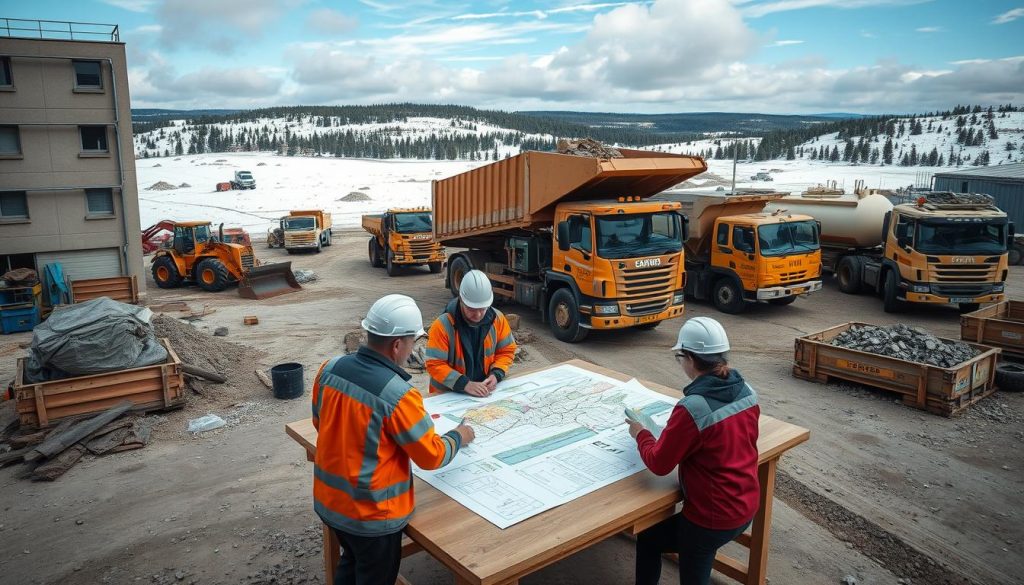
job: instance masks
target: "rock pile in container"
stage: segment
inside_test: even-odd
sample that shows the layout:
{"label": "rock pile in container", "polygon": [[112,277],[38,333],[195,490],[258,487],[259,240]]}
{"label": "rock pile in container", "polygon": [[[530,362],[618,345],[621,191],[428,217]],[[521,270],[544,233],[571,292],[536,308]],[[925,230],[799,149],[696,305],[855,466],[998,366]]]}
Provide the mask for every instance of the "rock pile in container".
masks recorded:
{"label": "rock pile in container", "polygon": [[617,149],[607,146],[598,141],[591,139],[572,140],[560,139],[556,146],[557,153],[579,156],[601,158],[622,158],[623,156]]}
{"label": "rock pile in container", "polygon": [[901,324],[890,326],[855,325],[837,336],[830,342],[832,346],[842,347],[945,368],[957,366],[979,354],[978,350],[964,343],[948,342],[938,338],[922,329]]}

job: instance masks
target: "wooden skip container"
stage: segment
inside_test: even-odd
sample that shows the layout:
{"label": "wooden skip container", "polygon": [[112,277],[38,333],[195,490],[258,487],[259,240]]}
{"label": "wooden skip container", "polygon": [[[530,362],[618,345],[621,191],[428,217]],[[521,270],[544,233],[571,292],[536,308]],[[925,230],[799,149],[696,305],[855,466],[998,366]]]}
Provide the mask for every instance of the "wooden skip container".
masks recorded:
{"label": "wooden skip container", "polygon": [[145,411],[179,407],[185,404],[184,382],[180,359],[170,346],[167,339],[160,339],[168,353],[167,360],[163,363],[124,370],[30,384],[24,380],[25,358],[18,358],[14,390],[17,410],[22,426],[35,427],[45,427],[65,417],[103,411],[127,399],[133,402],[133,410]]}
{"label": "wooden skip container", "polygon": [[[796,338],[793,376],[826,384],[831,377],[872,386],[901,394],[903,403],[910,406],[948,417],[959,413],[967,407],[995,391],[995,368],[1001,349],[965,342],[980,351],[979,355],[949,369],[831,345],[830,341],[851,327],[869,325],[864,323],[850,322],[815,333]],[[961,341],[940,338],[944,342],[957,343]]]}
{"label": "wooden skip container", "polygon": [[1010,300],[987,306],[978,310],[961,316],[961,339],[968,342],[983,343],[987,345],[1001,348],[1004,353],[1013,357],[1024,358],[1024,301],[1016,301]]}

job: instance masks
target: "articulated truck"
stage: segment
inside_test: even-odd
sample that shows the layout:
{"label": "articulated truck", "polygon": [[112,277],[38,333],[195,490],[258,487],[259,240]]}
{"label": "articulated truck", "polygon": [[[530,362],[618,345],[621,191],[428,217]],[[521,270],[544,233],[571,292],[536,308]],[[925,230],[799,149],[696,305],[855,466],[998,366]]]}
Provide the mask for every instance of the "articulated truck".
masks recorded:
{"label": "articulated truck", "polygon": [[433,239],[431,210],[427,208],[396,209],[388,209],[384,214],[368,214],[362,216],[362,226],[371,236],[368,243],[368,254],[371,265],[375,267],[385,267],[389,276],[394,276],[401,266],[427,265],[430,273],[440,273],[445,259],[445,248]]}
{"label": "articulated truck", "polygon": [[813,216],[782,211],[766,212],[765,206],[784,197],[784,193],[722,194],[705,194],[683,191],[667,191],[657,198],[681,202],[683,212],[689,220],[689,236],[685,244],[686,294],[699,300],[710,299],[718,310],[733,314],[742,312],[747,305],[760,302],[777,305],[788,305],[798,298],[821,289],[821,255],[818,226]]}
{"label": "articulated truck", "polygon": [[531,151],[432,183],[435,240],[448,246],[466,248],[449,256],[445,284],[456,295],[464,275],[471,269],[483,270],[491,280],[496,298],[517,303],[541,312],[556,338],[566,342],[581,341],[591,329],[654,328],[663,320],[682,316],[685,280],[683,253],[685,229],[679,202],[644,200],[706,170],[706,163],[699,157],[620,149],[621,158],[600,158]]}
{"label": "articulated truck", "polygon": [[994,303],[1004,300],[1004,285],[1007,275],[1007,247],[1013,236],[1013,227],[1004,212],[995,207],[987,195],[927,192],[916,203],[894,205],[882,194],[867,189],[859,182],[852,195],[836,189],[819,189],[777,200],[769,208],[810,215],[821,223],[822,265],[835,274],[842,292],[853,294],[866,290],[881,295],[886,313],[898,312],[904,303],[928,303],[957,304],[963,312],[975,311],[981,303]]}

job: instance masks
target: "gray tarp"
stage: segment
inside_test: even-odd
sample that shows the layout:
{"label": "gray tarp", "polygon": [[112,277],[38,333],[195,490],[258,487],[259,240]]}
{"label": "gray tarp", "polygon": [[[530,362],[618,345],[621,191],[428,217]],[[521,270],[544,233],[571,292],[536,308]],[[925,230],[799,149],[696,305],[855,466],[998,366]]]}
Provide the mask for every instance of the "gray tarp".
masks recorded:
{"label": "gray tarp", "polygon": [[37,382],[120,370],[162,363],[167,359],[167,351],[158,341],[149,322],[153,313],[147,308],[121,303],[104,297],[82,303],[67,306],[54,311],[45,322],[36,327],[26,365],[25,378],[27,382]]}

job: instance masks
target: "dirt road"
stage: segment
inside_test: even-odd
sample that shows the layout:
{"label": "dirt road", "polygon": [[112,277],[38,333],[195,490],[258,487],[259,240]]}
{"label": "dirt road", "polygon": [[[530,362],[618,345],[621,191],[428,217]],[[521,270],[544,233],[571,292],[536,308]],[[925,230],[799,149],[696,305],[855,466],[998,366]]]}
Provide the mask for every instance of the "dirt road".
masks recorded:
{"label": "dirt road", "polygon": [[[1024,396],[997,393],[954,420],[926,414],[895,403],[890,395],[861,388],[809,383],[790,376],[793,337],[851,320],[922,325],[940,336],[958,337],[958,313],[952,308],[914,309],[898,318],[883,313],[879,299],[839,294],[830,280],[822,293],[787,307],[757,306],[743,315],[727,316],[696,302],[687,305],[687,316],[709,315],[722,320],[733,340],[732,360],[759,392],[764,413],[810,428],[812,440],[783,457],[769,563],[772,584],[836,584],[849,574],[860,583],[1020,583],[1024,556],[1024,449]],[[193,438],[183,432],[184,419],[205,414],[200,402],[166,421],[152,444],[142,450],[85,460],[53,484],[28,483],[17,467],[0,470],[0,581],[7,583],[322,583],[318,524],[310,506],[311,470],[299,448],[283,434],[284,423],[309,416],[307,398],[278,402],[252,377],[250,397],[213,411],[231,420],[228,427]],[[244,301],[233,293],[207,294],[195,288],[163,292],[150,283],[148,301],[182,300],[217,311],[196,323],[202,328],[229,327],[229,340],[265,350],[264,366],[295,360],[305,366],[307,385],[321,360],[341,352],[343,335],[355,329],[373,299],[394,291],[415,297],[427,315],[436,315],[450,298],[441,277],[416,268],[395,279],[368,265],[364,234],[346,231],[323,254],[286,255],[283,251],[256,248],[261,258],[314,270],[320,278],[301,292],[259,302]],[[534,314],[518,311],[537,339],[527,345],[529,367],[577,357],[677,388],[684,382],[669,350],[681,320],[665,323],[656,330],[595,334],[577,346],[556,342]],[[627,583],[632,581],[632,542],[612,539],[524,580],[524,584]],[[426,554],[406,559],[402,571],[416,585],[450,583],[452,578]],[[11,379],[18,345],[31,337],[19,334],[0,338],[0,379]],[[1024,271],[1014,268],[1009,283],[1010,297],[1024,295]],[[261,321],[255,328],[242,326],[242,316],[255,314]],[[675,573],[667,564],[662,583],[675,583]],[[254,413],[231,417],[233,410]]]}

